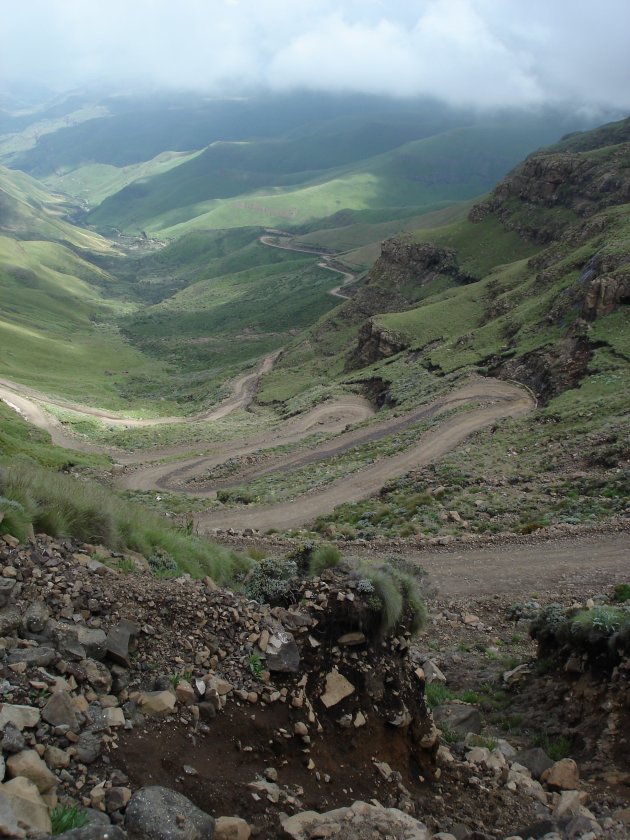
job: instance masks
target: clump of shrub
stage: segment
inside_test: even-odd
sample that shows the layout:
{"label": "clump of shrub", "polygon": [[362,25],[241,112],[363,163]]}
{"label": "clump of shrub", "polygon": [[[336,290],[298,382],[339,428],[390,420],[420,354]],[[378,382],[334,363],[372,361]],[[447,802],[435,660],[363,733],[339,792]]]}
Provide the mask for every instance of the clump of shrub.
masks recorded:
{"label": "clump of shrub", "polygon": [[600,605],[591,609],[583,608],[564,609],[561,605],[553,604],[540,612],[537,618],[531,624],[530,633],[539,643],[539,656],[542,658],[574,652],[586,654],[592,662],[597,660],[604,666],[618,661],[621,650],[630,651],[630,606]]}
{"label": "clump of shrub", "polygon": [[321,544],[312,551],[309,562],[309,572],[311,576],[317,576],[327,569],[337,567],[341,559],[341,554],[339,550],[336,546],[329,544]]}
{"label": "clump of shrub", "polygon": [[412,576],[386,565],[379,568],[366,568],[359,573],[361,577],[357,586],[357,592],[363,596],[369,608],[379,617],[379,633],[383,636],[389,635],[400,625],[407,625],[415,636],[426,626],[427,612],[418,580]]}
{"label": "clump of shrub", "polygon": [[624,603],[630,600],[630,583],[624,583],[615,585],[613,592],[613,600],[619,603]]}
{"label": "clump of shrub", "polygon": [[253,493],[242,488],[232,488],[230,489],[221,489],[217,491],[217,500],[223,503],[238,503],[246,505],[255,503],[259,498]]}
{"label": "clump of shrub", "polygon": [[244,585],[244,592],[250,598],[261,603],[277,604],[286,602],[290,599],[291,585],[291,579],[295,578],[298,572],[298,567],[295,561],[286,559],[266,558],[255,564],[247,576]]}

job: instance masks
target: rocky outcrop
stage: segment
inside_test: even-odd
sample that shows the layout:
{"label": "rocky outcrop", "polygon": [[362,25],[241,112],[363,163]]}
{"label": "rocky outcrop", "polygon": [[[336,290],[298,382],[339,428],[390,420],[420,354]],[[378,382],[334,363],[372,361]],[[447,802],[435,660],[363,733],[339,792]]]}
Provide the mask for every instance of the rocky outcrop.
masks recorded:
{"label": "rocky outcrop", "polygon": [[570,388],[576,387],[586,374],[589,362],[593,354],[593,349],[582,329],[582,325],[575,326],[567,335],[552,345],[506,360],[491,361],[488,368],[491,375],[504,379],[515,380],[528,386],[538,397],[540,405],[544,405],[555,396]]}
{"label": "rocky outcrop", "polygon": [[[489,199],[474,206],[470,211],[469,221],[480,222],[491,214],[497,216],[507,230],[514,230],[522,236],[544,244],[558,238],[571,222],[591,216],[606,208],[630,202],[630,177],[628,165],[630,154],[630,144],[626,142],[618,146],[611,146],[608,155],[595,152],[571,153],[564,151],[535,153],[509,174],[493,191]],[[550,208],[561,211],[554,214],[549,213]]]}
{"label": "rocky outcrop", "polygon": [[388,358],[404,350],[408,345],[404,338],[400,335],[377,325],[371,318],[360,328],[357,339],[357,346],[347,360],[345,370],[351,370],[361,368],[371,364],[381,359]]}

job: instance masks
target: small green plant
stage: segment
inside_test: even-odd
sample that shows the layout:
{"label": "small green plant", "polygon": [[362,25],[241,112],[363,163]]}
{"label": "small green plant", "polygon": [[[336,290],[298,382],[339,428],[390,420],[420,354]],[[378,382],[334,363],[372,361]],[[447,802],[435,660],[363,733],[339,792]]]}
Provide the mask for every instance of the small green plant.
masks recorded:
{"label": "small green plant", "polygon": [[116,569],[120,572],[124,574],[129,574],[135,571],[135,567],[132,559],[126,558],[119,558],[116,563]]}
{"label": "small green plant", "polygon": [[442,683],[437,681],[425,684],[425,699],[428,706],[432,709],[446,702],[455,698],[455,694]]}
{"label": "small green plant", "polygon": [[248,668],[253,677],[259,680],[263,674],[264,668],[264,661],[261,655],[257,652],[252,652],[248,659]]}
{"label": "small green plant", "polygon": [[62,834],[68,831],[85,826],[88,821],[88,816],[86,812],[79,809],[76,805],[71,807],[60,805],[56,805],[50,813],[52,828],[52,834],[57,835]]}
{"label": "small green plant", "polygon": [[323,544],[316,547],[311,554],[309,564],[309,573],[313,576],[318,576],[326,569],[335,567],[339,564],[341,557],[340,551],[336,546],[329,544]]}
{"label": "small green plant", "polygon": [[630,600],[630,583],[623,583],[615,585],[613,592],[613,598],[616,602],[620,603],[624,603]]}
{"label": "small green plant", "polygon": [[571,751],[571,742],[566,736],[560,736],[553,738],[546,732],[536,734],[534,741],[535,745],[541,747],[553,761],[558,761],[569,756]]}
{"label": "small green plant", "polygon": [[445,723],[441,723],[439,728],[440,728],[442,740],[446,743],[450,744],[454,744],[463,739],[452,729]]}
{"label": "small green plant", "polygon": [[173,687],[173,688],[177,688],[182,678],[181,675],[177,674],[172,674],[168,676],[169,683],[170,682]]}

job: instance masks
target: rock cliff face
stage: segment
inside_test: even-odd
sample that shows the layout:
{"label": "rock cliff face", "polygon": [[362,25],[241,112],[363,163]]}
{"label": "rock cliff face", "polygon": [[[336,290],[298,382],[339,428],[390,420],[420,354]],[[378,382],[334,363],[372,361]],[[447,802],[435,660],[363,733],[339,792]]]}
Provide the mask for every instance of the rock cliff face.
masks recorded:
{"label": "rock cliff face", "polygon": [[354,299],[352,313],[357,320],[369,319],[360,328],[356,346],[348,358],[346,369],[350,370],[363,367],[381,359],[389,357],[405,349],[407,345],[403,337],[380,327],[371,320],[371,316],[380,313],[400,311],[408,309],[422,297],[426,287],[437,279],[448,278],[455,284],[473,283],[474,278],[460,270],[455,250],[430,243],[413,243],[400,238],[391,238],[382,243],[380,256],[369,273],[364,284],[358,291]]}
{"label": "rock cliff face", "polygon": [[[603,156],[593,153],[537,153],[526,160],[495,188],[488,200],[473,207],[469,215],[470,221],[477,222],[492,214],[498,217],[506,229],[514,230],[524,237],[546,244],[561,236],[568,224],[593,215],[605,208],[630,203],[630,144],[625,143]],[[552,209],[562,211],[555,214],[540,212]]]}

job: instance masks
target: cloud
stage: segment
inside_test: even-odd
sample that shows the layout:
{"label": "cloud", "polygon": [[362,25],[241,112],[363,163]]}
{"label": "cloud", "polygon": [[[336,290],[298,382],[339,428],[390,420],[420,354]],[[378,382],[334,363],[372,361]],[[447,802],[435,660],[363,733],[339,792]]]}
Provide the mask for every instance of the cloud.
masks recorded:
{"label": "cloud", "polygon": [[132,0],[27,0],[4,7],[0,75],[5,84],[18,81],[44,82],[61,88],[100,83],[107,85],[187,87],[218,92],[260,86],[278,90],[297,88],[355,91],[402,96],[433,95],[452,103],[484,106],[527,105],[557,101],[630,108],[630,52],[627,48],[627,34],[630,30],[630,4],[625,0],[553,0],[373,0]]}

